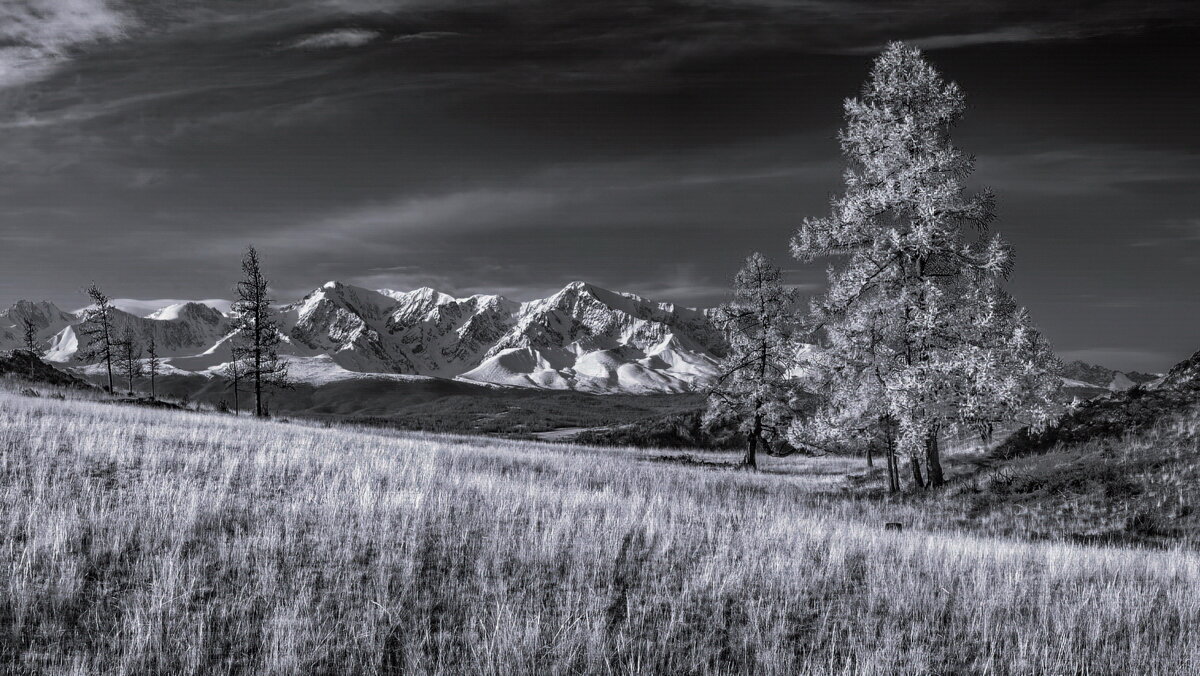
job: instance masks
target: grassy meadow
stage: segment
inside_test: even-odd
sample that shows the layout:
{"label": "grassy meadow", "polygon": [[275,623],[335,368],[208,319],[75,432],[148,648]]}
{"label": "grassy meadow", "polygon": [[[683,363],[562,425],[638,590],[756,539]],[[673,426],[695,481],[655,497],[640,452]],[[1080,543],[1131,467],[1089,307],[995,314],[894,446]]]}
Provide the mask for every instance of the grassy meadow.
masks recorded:
{"label": "grassy meadow", "polygon": [[[288,423],[0,393],[0,673],[27,674],[1184,674],[1200,672],[1200,557],[1190,549],[1098,547],[987,534],[1019,530],[1022,512],[988,511],[971,534],[961,528],[963,495],[948,495],[929,505],[847,492],[847,474],[870,486],[860,458],[764,459],[771,471],[755,474],[671,461],[676,454]],[[893,519],[910,526],[900,534],[881,527]]]}

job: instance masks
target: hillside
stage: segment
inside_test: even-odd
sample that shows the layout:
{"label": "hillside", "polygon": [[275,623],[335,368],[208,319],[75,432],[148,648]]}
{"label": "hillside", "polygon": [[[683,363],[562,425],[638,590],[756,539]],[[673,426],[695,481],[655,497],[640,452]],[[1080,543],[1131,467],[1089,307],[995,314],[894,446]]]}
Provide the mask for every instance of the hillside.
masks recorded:
{"label": "hillside", "polygon": [[[277,423],[0,393],[0,448],[5,449],[0,497],[5,590],[0,606],[9,633],[0,645],[0,663],[11,673],[674,673],[709,674],[898,673],[1080,673],[1186,674],[1199,651],[1200,565],[1191,552],[1104,549],[921,531],[897,504],[834,498],[849,464],[837,459],[780,461],[772,473],[754,474],[667,462],[667,455]],[[880,527],[900,516],[910,527],[897,535]]]}

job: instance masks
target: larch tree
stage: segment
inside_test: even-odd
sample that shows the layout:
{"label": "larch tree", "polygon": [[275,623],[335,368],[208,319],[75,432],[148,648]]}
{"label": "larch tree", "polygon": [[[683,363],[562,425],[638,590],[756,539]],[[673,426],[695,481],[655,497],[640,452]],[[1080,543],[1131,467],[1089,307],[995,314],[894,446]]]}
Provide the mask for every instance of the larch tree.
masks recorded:
{"label": "larch tree", "polygon": [[236,341],[231,339],[231,361],[224,365],[222,372],[230,380],[233,397],[234,410],[235,416],[240,416],[240,402],[241,382],[244,378],[245,368],[243,361],[246,354],[244,347],[238,345]]}
{"label": "larch tree", "polygon": [[35,354],[39,353],[37,341],[38,337],[38,327],[32,320],[24,316],[21,320],[23,336],[23,342],[25,349]]}
{"label": "larch tree", "polygon": [[145,370],[150,380],[150,393],[151,399],[156,398],[156,378],[159,371],[161,370],[162,362],[158,352],[155,336],[152,331],[147,338]]}
{"label": "larch tree", "polygon": [[114,310],[107,295],[94,282],[84,291],[93,302],[84,312],[83,320],[78,328],[79,332],[85,339],[85,344],[78,355],[85,361],[101,360],[105,363],[108,381],[107,390],[111,394],[114,390],[113,362],[116,356],[117,340],[112,322]]}
{"label": "larch tree", "polygon": [[126,327],[116,345],[117,359],[117,371],[127,382],[127,392],[131,397],[134,393],[134,380],[142,375],[143,371],[142,356],[142,350],[136,334],[131,327]]}
{"label": "larch tree", "polygon": [[256,417],[266,417],[267,411],[264,395],[268,388],[288,387],[287,364],[279,358],[278,347],[281,341],[279,326],[269,293],[268,281],[263,274],[259,257],[255,248],[251,245],[245,252],[242,262],[243,279],[237,283],[235,290],[236,299],[232,307],[234,318],[235,340],[239,341],[243,355],[244,376],[252,383]]}
{"label": "larch tree", "polygon": [[796,352],[795,292],[783,284],[781,271],[759,253],[753,253],[734,277],[734,299],[717,310],[717,320],[726,333],[730,346],[729,355],[723,360],[719,375],[709,392],[709,403],[705,417],[707,424],[719,420],[732,420],[747,441],[742,465],[757,469],[757,454],[760,446],[770,452],[772,442],[781,438],[786,431],[792,415],[791,402],[795,389],[789,374]]}
{"label": "larch tree", "polygon": [[[997,349],[1006,336],[1029,323],[1024,311],[997,312],[1006,297],[1000,285],[1013,268],[1010,247],[987,230],[994,217],[994,197],[990,191],[970,192],[965,185],[975,161],[952,144],[950,132],[965,110],[964,95],[955,83],[945,81],[914,47],[892,42],[876,60],[860,97],[844,102],[846,123],[838,137],[848,165],[844,173],[845,192],[833,200],[829,216],[805,220],[792,240],[792,253],[803,263],[826,257],[842,257],[845,263],[829,270],[829,290],[810,305],[814,330],[819,328],[832,370],[822,375],[829,388],[845,393],[861,389],[864,379],[871,381],[876,418],[894,428],[898,450],[910,457],[916,485],[940,486],[945,482],[940,460],[940,434],[1037,399],[1028,389],[1032,380],[1008,377],[1023,370],[1040,373],[1051,366],[1038,352],[1045,343],[1040,338]],[[927,480],[921,479],[920,459],[924,458]]]}

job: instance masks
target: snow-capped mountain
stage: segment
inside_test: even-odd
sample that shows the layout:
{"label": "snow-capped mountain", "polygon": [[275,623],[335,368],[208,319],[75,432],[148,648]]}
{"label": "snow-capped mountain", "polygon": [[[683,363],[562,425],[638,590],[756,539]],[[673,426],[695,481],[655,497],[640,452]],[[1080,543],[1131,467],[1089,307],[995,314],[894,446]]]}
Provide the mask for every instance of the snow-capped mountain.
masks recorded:
{"label": "snow-capped mountain", "polygon": [[330,355],[335,363],[349,371],[452,377],[492,384],[599,392],[683,392],[701,387],[712,378],[724,346],[723,336],[702,311],[649,301],[630,294],[619,294],[577,281],[548,298],[521,303],[491,294],[457,298],[424,287],[410,292],[372,291],[332,281],[284,310],[289,323],[287,332],[299,357],[307,351]]}
{"label": "snow-capped mountain", "polygon": [[78,320],[77,316],[63,311],[52,303],[46,302],[34,302],[23,300],[0,312],[0,349],[10,349],[25,346],[25,320],[29,320],[37,329],[37,343],[44,347],[50,339],[65,328]]}
{"label": "snow-capped mountain", "polygon": [[[721,333],[704,311],[650,301],[631,294],[616,293],[576,281],[550,297],[521,303],[491,294],[457,298],[425,287],[414,291],[372,290],[330,281],[297,302],[279,308],[284,342],[280,350],[293,365],[293,374],[314,382],[355,378],[437,377],[500,385],[605,393],[687,392],[710,383],[726,344]],[[119,307],[147,312],[140,316],[121,309],[114,310],[114,330],[120,335],[128,326],[144,342],[152,333],[170,369],[212,375],[230,358],[228,302],[215,301],[124,301]],[[48,303],[20,302],[0,316],[0,347],[20,346],[20,317],[32,313],[43,330],[38,334],[46,359],[79,367],[82,352],[78,327],[86,308],[69,314]]]}

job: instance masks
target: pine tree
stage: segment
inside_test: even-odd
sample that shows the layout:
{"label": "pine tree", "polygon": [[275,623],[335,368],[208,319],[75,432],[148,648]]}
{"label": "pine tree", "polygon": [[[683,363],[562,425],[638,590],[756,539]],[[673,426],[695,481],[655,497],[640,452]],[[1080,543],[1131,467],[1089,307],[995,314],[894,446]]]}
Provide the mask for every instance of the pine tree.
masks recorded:
{"label": "pine tree", "polygon": [[726,332],[730,345],[730,353],[723,362],[718,379],[710,391],[706,422],[722,419],[735,419],[739,431],[746,436],[746,449],[742,464],[749,468],[757,468],[757,452],[760,446],[770,451],[772,441],[783,434],[791,417],[790,401],[794,391],[788,373],[795,355],[794,324],[795,291],[784,286],[780,270],[759,253],[750,255],[735,278],[734,300],[718,308],[717,319]]}
{"label": "pine tree", "polygon": [[244,348],[245,377],[252,381],[256,416],[265,417],[267,413],[264,395],[268,388],[289,387],[286,365],[279,357],[278,352],[281,336],[269,292],[268,281],[262,273],[260,260],[255,247],[249,246],[242,260],[243,279],[235,287],[236,299],[233,306],[235,337]]}
{"label": "pine tree", "polygon": [[[893,42],[877,59],[860,97],[845,102],[846,124],[838,138],[849,165],[844,174],[846,192],[833,200],[830,216],[805,220],[792,241],[793,254],[804,263],[828,256],[845,257],[845,264],[829,271],[830,290],[812,304],[813,325],[821,329],[830,369],[822,377],[831,389],[844,393],[859,390],[865,378],[872,382],[874,416],[896,430],[898,448],[909,455],[916,484],[923,485],[919,464],[923,456],[930,486],[943,485],[939,440],[942,432],[981,421],[1039,399],[1027,389],[1053,365],[1044,358],[1048,351],[1040,337],[999,349],[1003,334],[1033,336],[1024,311],[998,311],[1007,298],[999,284],[1012,271],[1009,245],[987,232],[994,217],[994,197],[990,192],[968,193],[965,185],[974,161],[953,145],[949,132],[965,110],[964,96],[956,84],[945,81],[915,48]],[[1029,378],[1010,378],[1015,372],[1025,372]]]}
{"label": "pine tree", "polygon": [[85,339],[85,345],[80,351],[80,358],[86,361],[102,359],[106,367],[108,379],[107,391],[111,394],[114,390],[113,363],[116,353],[117,342],[112,323],[113,308],[106,294],[93,282],[85,291],[93,303],[85,311],[83,320],[79,326],[79,331]]}
{"label": "pine tree", "polygon": [[149,335],[146,348],[146,358],[145,368],[150,380],[150,393],[151,399],[156,398],[156,377],[161,368],[161,361],[157,349],[156,341],[153,331]]}

